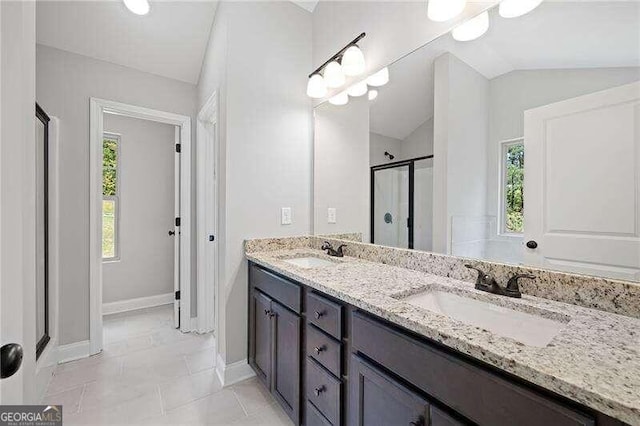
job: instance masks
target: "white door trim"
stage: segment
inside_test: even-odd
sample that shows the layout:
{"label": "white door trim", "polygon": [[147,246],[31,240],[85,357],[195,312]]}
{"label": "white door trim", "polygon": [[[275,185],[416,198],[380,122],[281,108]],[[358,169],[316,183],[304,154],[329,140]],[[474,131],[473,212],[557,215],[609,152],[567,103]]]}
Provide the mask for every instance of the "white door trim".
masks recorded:
{"label": "white door trim", "polygon": [[180,318],[182,331],[190,331],[190,284],[191,214],[191,119],[187,116],[96,98],[90,98],[90,272],[90,353],[95,354],[102,350],[102,251],[101,244],[102,156],[103,116],[104,112],[179,126],[181,139],[181,174],[180,178],[181,206],[180,264],[181,304]]}
{"label": "white door trim", "polygon": [[[196,331],[203,333],[218,330],[218,316],[215,308],[218,297],[218,246],[219,242],[218,227],[218,188],[219,184],[218,173],[219,168],[218,105],[217,92],[214,92],[204,105],[198,115],[197,122],[197,150],[198,154],[197,173],[198,208],[197,215],[197,286],[198,294]],[[212,242],[208,239],[211,234],[216,239]]]}

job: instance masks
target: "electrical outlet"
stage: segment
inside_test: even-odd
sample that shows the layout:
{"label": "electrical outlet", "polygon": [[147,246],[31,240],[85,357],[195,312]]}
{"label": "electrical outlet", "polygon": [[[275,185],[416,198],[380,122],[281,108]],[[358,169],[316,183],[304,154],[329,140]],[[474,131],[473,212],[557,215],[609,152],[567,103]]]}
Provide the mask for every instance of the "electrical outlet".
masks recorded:
{"label": "electrical outlet", "polygon": [[281,224],[284,225],[288,225],[292,224],[292,211],[290,207],[283,207],[281,210]]}
{"label": "electrical outlet", "polygon": [[329,224],[335,224],[336,222],[336,208],[328,208],[327,215],[327,220]]}

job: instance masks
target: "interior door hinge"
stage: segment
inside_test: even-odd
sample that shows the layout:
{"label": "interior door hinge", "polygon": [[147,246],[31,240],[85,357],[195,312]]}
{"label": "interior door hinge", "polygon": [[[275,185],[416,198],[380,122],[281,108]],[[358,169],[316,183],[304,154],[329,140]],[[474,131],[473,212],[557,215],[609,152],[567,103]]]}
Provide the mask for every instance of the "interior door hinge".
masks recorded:
{"label": "interior door hinge", "polygon": [[179,291],[175,291],[175,300],[180,300],[180,291],[178,290]]}
{"label": "interior door hinge", "polygon": [[181,144],[179,143],[175,145],[176,151],[177,153],[181,153]]}
{"label": "interior door hinge", "polygon": [[175,226],[178,226],[179,227],[181,223],[180,217],[176,217],[175,220]]}

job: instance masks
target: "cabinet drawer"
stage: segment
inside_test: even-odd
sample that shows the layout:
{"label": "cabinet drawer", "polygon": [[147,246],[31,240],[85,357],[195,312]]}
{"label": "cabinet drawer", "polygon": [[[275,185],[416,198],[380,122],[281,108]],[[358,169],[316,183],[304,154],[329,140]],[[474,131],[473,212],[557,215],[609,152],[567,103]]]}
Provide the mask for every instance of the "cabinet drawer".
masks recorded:
{"label": "cabinet drawer", "polygon": [[594,420],[549,398],[538,394],[522,386],[511,382],[482,368],[451,355],[435,347],[404,335],[376,320],[357,312],[352,315],[352,340],[353,350],[362,353],[459,413],[480,425],[504,425],[537,426],[541,425],[568,426],[595,425]]}
{"label": "cabinet drawer", "polygon": [[339,425],[341,417],[340,415],[341,393],[341,382],[326,371],[313,359],[308,358],[306,366],[306,397],[324,416],[330,422],[334,425]]}
{"label": "cabinet drawer", "polygon": [[311,324],[308,324],[306,338],[306,353],[320,363],[332,373],[339,378],[341,374],[341,361],[342,357],[341,348],[341,343],[328,336]]}
{"label": "cabinet drawer", "polygon": [[306,421],[305,426],[332,426],[331,424],[320,412],[313,404],[308,401],[306,403]]}
{"label": "cabinet drawer", "polygon": [[306,304],[307,320],[337,339],[341,339],[342,335],[342,306],[314,292],[307,293]]}
{"label": "cabinet drawer", "polygon": [[301,311],[302,290],[300,285],[265,270],[254,264],[250,264],[249,276],[250,284],[276,300],[281,304],[298,313],[302,312]]}

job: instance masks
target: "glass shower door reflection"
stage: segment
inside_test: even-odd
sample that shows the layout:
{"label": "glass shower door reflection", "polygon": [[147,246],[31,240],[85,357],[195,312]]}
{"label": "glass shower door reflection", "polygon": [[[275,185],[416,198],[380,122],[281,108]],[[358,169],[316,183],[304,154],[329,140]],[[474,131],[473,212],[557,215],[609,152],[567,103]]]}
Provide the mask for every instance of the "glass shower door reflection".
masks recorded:
{"label": "glass shower door reflection", "polygon": [[409,182],[410,176],[409,165],[373,170],[373,189],[374,193],[372,214],[373,228],[373,242],[377,244],[402,248],[409,248]]}

